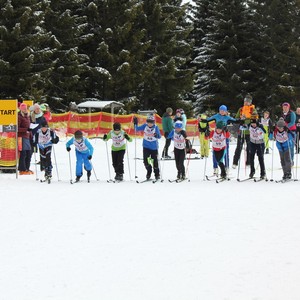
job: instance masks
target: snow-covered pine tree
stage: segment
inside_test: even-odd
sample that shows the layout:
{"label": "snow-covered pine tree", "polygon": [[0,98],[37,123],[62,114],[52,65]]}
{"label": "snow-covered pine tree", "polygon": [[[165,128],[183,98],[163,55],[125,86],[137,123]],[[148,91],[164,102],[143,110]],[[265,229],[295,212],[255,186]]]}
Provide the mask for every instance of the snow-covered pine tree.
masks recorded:
{"label": "snow-covered pine tree", "polygon": [[300,55],[299,2],[295,1],[270,0],[262,2],[254,0],[255,1],[248,1],[255,17],[255,21],[259,26],[259,32],[258,39],[260,46],[260,57],[257,61],[258,69],[262,71],[258,75],[260,81],[258,98],[260,106],[268,108],[276,113],[280,111],[280,102],[285,101],[294,102],[294,106],[300,97],[299,91],[300,85],[299,59]]}
{"label": "snow-covered pine tree", "polygon": [[53,55],[55,51],[55,39],[51,32],[47,32],[44,27],[44,13],[49,3],[46,1],[28,0],[18,1],[0,0],[1,9],[0,14],[0,89],[1,97],[17,97],[17,95],[22,94],[33,97],[38,100],[44,95],[48,79],[53,67]]}
{"label": "snow-covered pine tree", "polygon": [[251,74],[251,58],[249,49],[247,46],[253,34],[249,25],[248,14],[247,8],[243,2],[234,0],[228,0],[222,1],[218,0],[213,3],[206,3],[208,17],[206,31],[205,35],[202,39],[203,43],[197,49],[198,56],[195,57],[194,61],[198,66],[198,76],[196,84],[196,92],[197,96],[196,107],[200,110],[208,108],[216,109],[221,104],[227,104],[233,111],[240,106],[240,101],[245,93],[250,92],[251,85],[249,81],[249,74]]}
{"label": "snow-covered pine tree", "polygon": [[78,103],[85,95],[85,86],[86,80],[85,76],[88,72],[88,63],[89,57],[79,52],[79,47],[94,36],[91,34],[84,35],[85,28],[87,27],[86,17],[78,15],[78,11],[82,4],[75,0],[51,0],[50,4],[45,15],[45,26],[47,30],[52,32],[55,38],[57,50],[53,58],[55,65],[49,79],[50,84],[47,90],[47,101],[51,107],[64,110],[68,108],[70,102],[74,101]]}
{"label": "snow-covered pine tree", "polygon": [[144,75],[142,71],[144,64],[144,56],[149,44],[145,37],[146,32],[144,28],[140,27],[140,19],[144,18],[142,11],[142,2],[137,0],[121,1],[117,0],[105,1],[98,1],[88,2],[85,11],[89,24],[88,31],[93,34],[93,39],[81,47],[84,52],[90,57],[89,68],[89,77],[87,81],[87,92],[89,97],[97,97],[103,99],[108,99],[119,100],[135,93],[136,89],[143,81]]}
{"label": "snow-covered pine tree", "polygon": [[146,79],[140,87],[137,95],[141,100],[144,108],[157,108],[159,112],[164,112],[167,105],[176,108],[178,100],[182,99],[185,93],[191,90],[193,85],[193,75],[192,68],[189,68],[187,63],[190,59],[191,46],[188,42],[188,37],[192,29],[185,21],[187,10],[186,6],[181,6],[181,1],[159,0],[144,1],[144,13],[147,19],[144,25],[147,33],[147,41],[151,41],[151,45],[147,51],[147,56],[151,64],[152,70],[148,67],[148,75]]}

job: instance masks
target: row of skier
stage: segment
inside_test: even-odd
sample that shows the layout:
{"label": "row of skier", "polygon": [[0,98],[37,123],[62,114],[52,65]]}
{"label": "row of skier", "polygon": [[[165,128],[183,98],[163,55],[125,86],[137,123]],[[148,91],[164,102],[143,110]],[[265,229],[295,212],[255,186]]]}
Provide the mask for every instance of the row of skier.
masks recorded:
{"label": "row of skier", "polygon": [[[207,119],[200,119],[199,123],[207,123],[212,120],[216,120],[219,116],[224,120],[217,120],[215,129],[210,131],[207,127],[204,133],[204,140],[208,142],[211,139],[213,154],[214,166],[219,167],[221,171],[221,177],[225,179],[227,170],[226,159],[229,164],[229,133],[227,129],[228,122],[235,122],[240,124],[240,133],[238,139],[237,147],[234,158],[234,168],[236,160],[236,156],[240,156],[243,143],[249,139],[247,146],[247,163],[251,167],[249,176],[253,177],[255,173],[254,159],[257,154],[260,166],[260,174],[261,178],[265,177],[264,153],[266,146],[265,138],[266,130],[264,126],[258,118],[257,113],[246,103],[249,99],[245,98],[245,105],[250,107],[247,111],[252,113],[248,117],[246,110],[241,109],[240,118],[232,118],[226,114],[228,108],[224,105],[220,106],[219,113]],[[155,123],[155,118],[152,114],[148,115],[145,123],[139,126],[137,117],[133,119],[135,131],[143,131],[143,160],[146,170],[146,179],[149,180],[153,171],[156,180],[160,180],[160,171],[158,159],[158,140],[161,136],[158,126]],[[280,119],[272,130],[268,133],[268,141],[274,137],[280,154],[281,164],[284,172],[283,177],[285,179],[291,178],[291,168],[293,164],[293,146],[295,142],[295,134],[288,124],[286,120]],[[103,141],[112,140],[112,161],[115,172],[115,180],[122,181],[124,172],[124,158],[126,147],[126,139],[131,143],[132,139],[122,128],[120,123],[114,123],[111,131],[103,136]],[[76,150],[76,181],[79,181],[83,174],[83,166],[87,173],[88,181],[91,175],[92,167],[91,161],[94,149],[88,139],[84,137],[82,132],[79,129],[74,135],[66,144],[67,151],[71,151],[71,146],[74,145]],[[186,156],[186,149],[187,137],[182,120],[178,117],[173,124],[173,130],[166,135],[166,140],[174,140],[174,153],[178,179],[184,180],[186,176],[186,172],[184,164]],[[50,130],[46,122],[41,127],[36,134],[35,141],[40,150],[41,170],[47,170],[46,176],[51,177],[52,164],[51,161],[51,149],[52,143],[58,142],[54,131]],[[166,154],[166,146],[163,153]],[[283,107],[288,105],[284,104]]]}

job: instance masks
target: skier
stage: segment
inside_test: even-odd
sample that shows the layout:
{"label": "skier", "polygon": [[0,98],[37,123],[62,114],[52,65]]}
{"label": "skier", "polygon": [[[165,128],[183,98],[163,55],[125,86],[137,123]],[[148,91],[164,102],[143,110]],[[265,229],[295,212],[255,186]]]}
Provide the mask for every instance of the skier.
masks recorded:
{"label": "skier", "polygon": [[164,136],[166,140],[162,155],[162,158],[170,159],[171,158],[168,154],[168,151],[171,141],[168,137],[169,133],[173,130],[173,122],[172,117],[171,117],[173,112],[172,108],[168,107],[162,118],[162,127],[164,132]]}
{"label": "skier", "polygon": [[255,107],[252,103],[252,96],[248,94],[247,94],[244,99],[244,105],[238,111],[235,117],[244,120],[244,124],[240,126],[240,128],[238,136],[237,144],[233,160],[233,166],[231,166],[235,169],[237,167],[240,157],[243,145],[246,140],[246,154],[247,152],[246,161],[246,165],[250,165],[249,156],[250,158],[250,149],[249,147],[250,139],[248,127],[247,125],[250,123],[250,119],[252,114],[257,114]]}
{"label": "skier", "polygon": [[103,139],[103,141],[108,141],[106,140],[112,139],[111,153],[112,157],[112,162],[115,173],[115,180],[119,181],[123,181],[124,167],[124,157],[126,149],[126,146],[125,139],[129,141],[131,143],[132,139],[126,132],[121,129],[121,123],[117,122],[113,124],[113,130],[111,130],[108,134],[104,134]]}
{"label": "skier", "polygon": [[296,122],[295,120],[296,128],[296,144],[295,142],[296,149],[296,153],[299,154],[300,152],[299,146],[300,130],[300,107],[297,107],[296,112]]}
{"label": "skier", "polygon": [[204,114],[201,114],[198,120],[198,128],[199,132],[200,148],[201,158],[208,157],[209,155],[209,139],[208,141],[205,137],[209,136],[210,132],[209,131],[209,125],[207,122],[203,122],[200,120],[206,120],[207,118],[208,117]]}
{"label": "skier", "polygon": [[255,165],[254,167],[255,154],[257,154],[260,166],[260,178],[264,180],[266,176],[264,160],[264,147],[265,149],[264,140],[264,135],[266,131],[261,123],[260,125],[258,121],[258,115],[254,113],[251,117],[249,127],[250,141],[249,145],[250,149],[250,157],[249,155],[251,169],[250,172],[249,177],[253,179],[255,172]]}
{"label": "skier", "polygon": [[147,116],[146,123],[138,127],[138,120],[135,116],[133,120],[136,131],[144,131],[143,142],[143,160],[146,170],[147,170],[146,179],[149,180],[151,176],[152,170],[152,162],[153,164],[154,174],[156,180],[160,179],[160,172],[158,162],[158,141],[161,137],[161,135],[158,127],[155,123],[155,118],[153,114],[150,114]]}
{"label": "skier", "polygon": [[285,101],[282,105],[282,109],[283,113],[282,112],[282,117],[285,122],[286,126],[289,130],[289,132],[293,137],[293,143],[288,145],[290,146],[289,152],[290,150],[291,162],[293,166],[294,164],[294,148],[296,132],[296,116],[295,112],[290,109],[290,104],[286,102]]}
{"label": "skier", "polygon": [[[233,118],[228,115],[228,110],[226,105],[221,105],[219,108],[219,113],[216,114],[206,119],[201,119],[201,122],[207,122],[215,121],[215,123],[220,122],[224,123],[223,124],[224,130],[228,131],[227,126],[228,124],[233,123],[239,122],[241,120]],[[226,151],[225,162],[225,166],[228,171],[229,167],[229,150],[230,134],[229,134],[227,139],[226,140]],[[213,155],[213,158],[214,175],[218,175],[218,164]]]}
{"label": "skier", "polygon": [[177,177],[177,179],[185,180],[185,168],[184,163],[186,151],[185,150],[186,144],[186,140],[187,136],[185,131],[182,129],[183,125],[182,121],[177,121],[174,125],[175,130],[174,128],[169,134],[168,138],[173,140],[174,142],[174,152],[176,167],[178,172]]}
{"label": "skier", "polygon": [[274,137],[276,141],[276,145],[279,151],[280,158],[281,164],[283,171],[283,176],[282,180],[287,180],[291,179],[292,175],[291,174],[291,169],[292,165],[290,149],[293,144],[293,135],[289,129],[287,127],[285,122],[283,118],[280,118],[277,123],[274,132]]}
{"label": "skier", "polygon": [[68,152],[72,149],[71,148],[72,143],[75,147],[76,159],[76,177],[75,182],[79,182],[80,178],[82,177],[83,173],[82,165],[84,164],[84,167],[87,172],[87,179],[89,183],[92,167],[90,161],[92,158],[93,153],[94,149],[90,142],[87,138],[83,137],[83,135],[82,131],[78,130],[74,133],[74,135],[66,144],[66,149]]}
{"label": "skier", "polygon": [[52,146],[53,144],[57,144],[59,140],[59,138],[52,129],[49,128],[47,121],[43,120],[40,125],[41,127],[33,137],[33,146],[38,146],[40,155],[40,170],[45,172],[44,178],[47,180],[52,178],[52,164],[51,160]]}
{"label": "skier", "polygon": [[260,121],[260,122],[263,126],[265,130],[266,131],[264,135],[265,151],[266,154],[269,154],[269,137],[273,132],[273,123],[270,118],[270,113],[267,111],[266,110],[263,114],[263,116]]}
{"label": "skier", "polygon": [[224,162],[224,158],[226,154],[226,139],[229,138],[229,132],[224,129],[224,124],[222,121],[218,121],[216,125],[216,129],[211,131],[209,137],[212,141],[213,156],[214,156],[221,170],[221,178],[226,179],[226,175],[227,176],[225,167]]}

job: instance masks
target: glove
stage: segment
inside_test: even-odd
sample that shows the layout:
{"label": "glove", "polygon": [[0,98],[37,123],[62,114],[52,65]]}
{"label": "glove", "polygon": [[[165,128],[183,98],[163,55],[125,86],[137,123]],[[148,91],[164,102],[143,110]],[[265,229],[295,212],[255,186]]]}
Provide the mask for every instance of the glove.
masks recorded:
{"label": "glove", "polygon": [[133,120],[134,125],[138,125],[138,121],[137,117],[134,117]]}
{"label": "glove", "polygon": [[210,132],[211,131],[207,130],[205,132],[205,137],[209,137],[210,136]]}
{"label": "glove", "polygon": [[28,128],[27,130],[28,132],[32,131],[32,128]]}
{"label": "glove", "polygon": [[152,135],[156,138],[157,137],[157,133],[155,133]]}
{"label": "glove", "polygon": [[128,140],[130,139],[128,135],[128,134],[125,133],[124,136],[125,139]]}
{"label": "glove", "polygon": [[88,157],[88,160],[90,160],[92,159],[92,155],[88,155],[87,159]]}
{"label": "glove", "polygon": [[72,148],[68,147],[65,149],[69,152],[72,150],[70,149]]}
{"label": "glove", "polygon": [[104,134],[103,136],[103,140],[106,140],[107,138],[107,134]]}

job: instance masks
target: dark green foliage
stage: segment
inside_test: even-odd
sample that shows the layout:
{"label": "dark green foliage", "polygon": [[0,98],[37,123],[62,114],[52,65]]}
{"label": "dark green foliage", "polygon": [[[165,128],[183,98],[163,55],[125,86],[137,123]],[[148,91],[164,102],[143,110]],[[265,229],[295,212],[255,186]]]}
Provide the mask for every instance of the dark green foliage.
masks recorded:
{"label": "dark green foliage", "polygon": [[24,1],[0,1],[1,10],[0,11],[0,85],[1,97],[16,97],[20,94],[26,93],[38,99],[44,94],[46,86],[45,83],[48,79],[53,67],[53,57],[55,50],[54,38],[51,32],[47,32],[43,25],[44,23],[44,12],[48,6],[47,2],[31,0]]}

